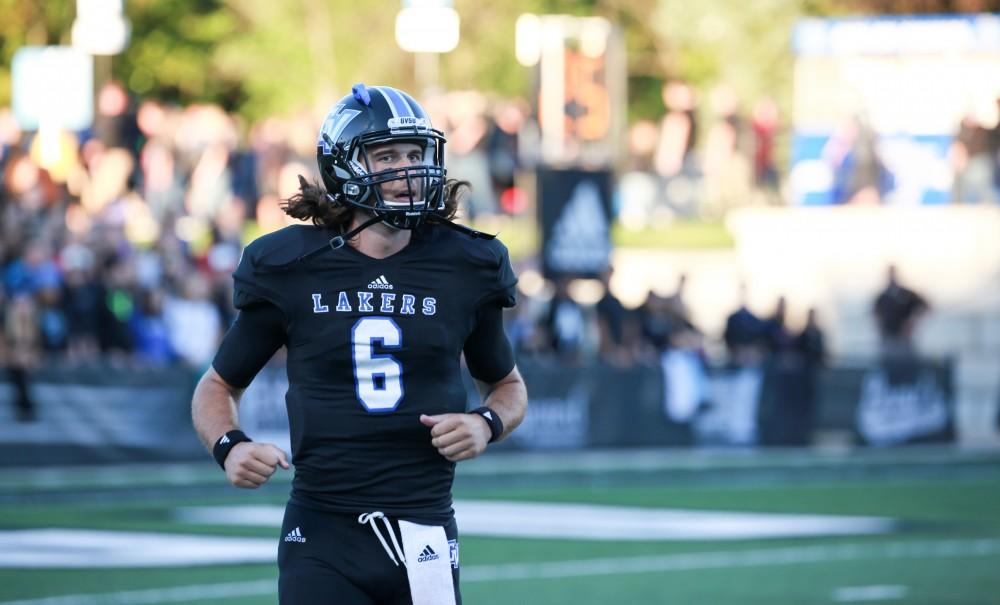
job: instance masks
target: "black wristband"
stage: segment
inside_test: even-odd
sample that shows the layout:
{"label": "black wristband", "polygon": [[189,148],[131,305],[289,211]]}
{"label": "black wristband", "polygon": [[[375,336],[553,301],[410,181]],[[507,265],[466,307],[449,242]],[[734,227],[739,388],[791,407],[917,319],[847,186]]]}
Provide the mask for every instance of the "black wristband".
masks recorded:
{"label": "black wristband", "polygon": [[483,406],[470,411],[469,413],[478,414],[486,420],[489,426],[491,434],[489,443],[497,441],[503,433],[504,429],[503,422],[497,413],[489,407]]}
{"label": "black wristband", "polygon": [[243,431],[237,429],[229,431],[219,438],[213,447],[213,455],[218,464],[225,470],[225,461],[232,448],[237,444],[243,442],[252,442],[252,439],[247,436]]}

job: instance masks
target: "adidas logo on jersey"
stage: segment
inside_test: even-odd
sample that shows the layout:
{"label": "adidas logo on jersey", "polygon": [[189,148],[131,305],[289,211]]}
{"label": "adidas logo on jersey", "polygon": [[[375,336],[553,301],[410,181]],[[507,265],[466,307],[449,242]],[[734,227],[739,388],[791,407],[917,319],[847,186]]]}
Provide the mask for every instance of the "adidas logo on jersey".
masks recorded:
{"label": "adidas logo on jersey", "polygon": [[306,538],[302,536],[301,532],[299,527],[297,527],[287,534],[284,539],[285,542],[295,542],[304,543],[306,542]]}
{"label": "adidas logo on jersey", "polygon": [[427,545],[420,554],[417,559],[418,563],[422,563],[439,559],[439,555],[428,545]]}
{"label": "adidas logo on jersey", "polygon": [[384,275],[380,275],[379,277],[368,284],[368,289],[377,289],[390,290],[394,289],[393,285],[387,281]]}

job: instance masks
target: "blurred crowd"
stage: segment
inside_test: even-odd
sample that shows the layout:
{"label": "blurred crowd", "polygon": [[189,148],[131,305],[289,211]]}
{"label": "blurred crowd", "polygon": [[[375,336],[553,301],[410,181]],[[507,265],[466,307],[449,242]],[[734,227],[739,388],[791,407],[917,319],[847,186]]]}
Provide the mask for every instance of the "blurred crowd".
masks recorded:
{"label": "blurred crowd", "polygon": [[[46,130],[21,132],[10,110],[0,109],[0,359],[18,385],[28,371],[43,364],[111,363],[122,368],[179,364],[205,368],[232,317],[230,276],[247,241],[295,221],[283,214],[279,203],[297,190],[299,174],[315,179],[315,128],[320,118],[307,113],[250,124],[214,105],[175,106],[152,99],[137,100],[115,81],[99,90],[93,127],[82,133]],[[715,216],[738,204],[777,198],[778,175],[774,153],[779,121],[775,103],[766,97],[755,102],[749,119],[739,115],[739,102],[731,90],[720,86],[709,97],[714,121],[702,128],[694,92],[686,83],[670,82],[662,89],[666,112],[660,123],[639,120],[630,128],[628,164],[619,183],[615,211],[622,224],[642,226],[663,212],[671,216]],[[558,355],[569,361],[601,358],[613,364],[656,363],[665,351],[686,351],[694,358],[705,358],[705,334],[691,322],[684,296],[684,279],[670,297],[652,293],[640,308],[627,311],[610,290],[610,271],[601,277],[603,296],[591,306],[571,296],[571,280],[556,280],[548,297],[526,298],[509,319],[510,336],[521,353]],[[492,99],[476,91],[455,91],[427,98],[424,104],[436,126],[447,132],[448,172],[473,184],[462,211],[465,220],[530,211],[530,201],[517,180],[538,161],[537,128],[523,99]],[[725,325],[724,338],[731,364],[744,365],[771,359],[816,365],[823,358],[823,336],[813,313],[801,332],[786,327],[782,300],[769,317],[758,318],[742,305]]]}
{"label": "blurred crowd", "polygon": [[[230,276],[245,242],[291,222],[280,210],[280,201],[295,192],[300,174],[314,178],[315,128],[319,118],[305,113],[287,118],[270,118],[251,124],[215,105],[172,106],[153,99],[136,100],[119,84],[111,81],[97,94],[94,126],[81,134],[49,129],[22,133],[9,110],[0,110],[0,314],[0,357],[8,367],[30,368],[45,360],[75,364],[105,359],[118,364],[159,365],[179,362],[200,368],[209,362],[217,340],[231,319]],[[448,171],[473,184],[462,213],[466,220],[528,211],[529,201],[516,179],[537,160],[537,129],[530,117],[530,105],[522,99],[492,99],[476,91],[455,91],[427,98],[424,103],[436,126],[448,133]],[[673,83],[663,90],[669,109],[660,126],[638,123],[633,129],[632,166],[670,177],[689,171],[696,132],[690,87]],[[709,130],[706,158],[697,170],[726,174],[734,152],[741,127],[734,113]],[[755,113],[754,177],[768,183],[776,179],[772,153],[776,116],[773,103],[765,102]],[[719,92],[718,110],[735,112],[733,97]]]}
{"label": "blurred crowd", "polygon": [[741,110],[743,103],[731,86],[720,84],[712,89],[706,101],[700,100],[692,86],[682,81],[669,81],[662,89],[662,99],[666,112],[659,121],[639,120],[630,127],[628,135],[628,162],[621,179],[618,200],[620,221],[628,228],[641,228],[650,221],[669,220],[676,218],[717,218],[734,208],[752,204],[778,203],[780,197],[779,172],[777,168],[776,145],[782,133],[778,106],[772,98],[764,97],[754,100],[748,115]]}
{"label": "blurred crowd", "polygon": [[[809,310],[804,325],[794,329],[787,320],[785,298],[779,297],[771,314],[759,315],[747,307],[745,287],[741,286],[740,303],[732,310],[721,329],[704,329],[694,324],[686,296],[687,274],[681,274],[674,291],[666,296],[651,290],[642,304],[633,309],[627,308],[615,295],[610,285],[614,269],[610,268],[600,276],[597,302],[586,302],[587,294],[574,296],[573,288],[581,284],[568,279],[555,280],[549,291],[525,298],[510,313],[507,323],[509,335],[516,350],[522,354],[554,355],[569,363],[587,363],[597,360],[623,367],[637,364],[658,365],[665,353],[679,351],[688,353],[706,364],[721,362],[731,367],[755,367],[773,362],[820,365],[825,357],[824,335],[814,308]],[[712,334],[720,334],[724,351],[721,359],[716,354]]]}
{"label": "blurred crowd", "polygon": [[[9,110],[0,110],[0,351],[0,362],[10,368],[32,368],[43,362],[77,364],[104,361],[127,366],[183,364],[204,368],[234,313],[230,301],[231,277],[243,245],[257,236],[294,222],[283,214],[279,202],[296,192],[299,174],[315,179],[315,130],[320,118],[308,114],[250,124],[214,105],[173,106],[149,99],[138,101],[113,81],[98,93],[94,126],[87,132],[20,131]],[[517,136],[527,112],[527,105],[517,100],[488,103],[485,94],[457,92],[427,100],[435,124],[448,132],[449,168],[474,184],[464,213],[467,217],[516,210],[524,201],[510,192],[520,160]]]}
{"label": "blurred crowd", "polygon": [[[620,367],[639,363],[656,364],[667,351],[689,351],[704,359],[734,367],[750,367],[775,362],[821,366],[826,356],[825,336],[816,308],[810,308],[796,327],[789,321],[785,296],[777,297],[772,312],[762,314],[749,308],[746,284],[740,284],[738,302],[721,326],[698,327],[695,323],[685,295],[688,276],[682,272],[672,293],[664,296],[650,289],[644,302],[634,309],[627,308],[615,295],[611,283],[614,268],[608,267],[595,285],[592,280],[558,279],[532,296],[523,296],[518,306],[508,312],[507,325],[510,338],[518,353],[555,355],[570,363],[600,360]],[[880,356],[900,357],[916,356],[915,335],[919,322],[931,310],[928,301],[919,293],[901,283],[895,264],[886,269],[885,286],[872,297],[871,317],[877,332]],[[715,334],[722,342],[712,342]]]}

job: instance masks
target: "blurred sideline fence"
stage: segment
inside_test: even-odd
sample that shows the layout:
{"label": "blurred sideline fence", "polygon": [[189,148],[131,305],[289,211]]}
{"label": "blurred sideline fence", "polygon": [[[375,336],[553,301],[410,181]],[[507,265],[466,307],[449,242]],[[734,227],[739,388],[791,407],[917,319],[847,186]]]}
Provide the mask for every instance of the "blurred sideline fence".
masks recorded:
{"label": "blurred sideline fence", "polygon": [[[953,361],[922,359],[842,361],[824,368],[804,369],[775,364],[746,367],[707,367],[698,359],[679,352],[665,355],[660,366],[617,367],[601,363],[571,365],[550,357],[518,360],[531,394],[529,414],[519,430],[495,448],[510,451],[707,446],[804,446],[830,440],[851,444],[886,446],[955,440]],[[28,390],[35,409],[34,422],[14,421],[15,382],[0,379],[0,466],[208,460],[191,427],[189,401],[198,375],[187,368],[129,370],[96,367],[40,370],[29,375]],[[254,438],[288,447],[287,422],[283,397],[287,384],[283,366],[268,366],[245,392],[241,405],[241,424]],[[479,400],[472,381],[468,381],[470,404]]]}

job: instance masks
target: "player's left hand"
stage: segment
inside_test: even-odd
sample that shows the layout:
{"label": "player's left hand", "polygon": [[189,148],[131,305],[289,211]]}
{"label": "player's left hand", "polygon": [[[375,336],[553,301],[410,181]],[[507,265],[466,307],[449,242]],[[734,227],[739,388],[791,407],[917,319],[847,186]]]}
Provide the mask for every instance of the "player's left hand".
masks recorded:
{"label": "player's left hand", "polygon": [[431,429],[431,442],[438,452],[448,460],[454,462],[473,458],[483,452],[486,448],[491,435],[490,429],[485,419],[477,414],[459,413],[451,413],[438,415],[420,415],[420,422]]}

